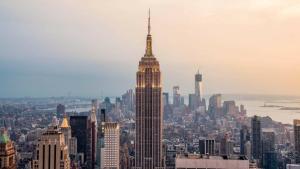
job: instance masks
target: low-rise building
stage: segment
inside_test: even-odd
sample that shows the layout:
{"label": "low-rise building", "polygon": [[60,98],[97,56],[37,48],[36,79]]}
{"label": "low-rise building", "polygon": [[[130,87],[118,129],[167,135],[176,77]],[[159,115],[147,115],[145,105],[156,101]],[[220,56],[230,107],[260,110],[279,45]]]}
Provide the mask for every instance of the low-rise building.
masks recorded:
{"label": "low-rise building", "polygon": [[249,160],[244,156],[230,156],[232,157],[224,156],[211,156],[207,155],[191,154],[186,154],[184,155],[177,155],[175,162],[175,168],[178,169],[229,169],[249,169]]}

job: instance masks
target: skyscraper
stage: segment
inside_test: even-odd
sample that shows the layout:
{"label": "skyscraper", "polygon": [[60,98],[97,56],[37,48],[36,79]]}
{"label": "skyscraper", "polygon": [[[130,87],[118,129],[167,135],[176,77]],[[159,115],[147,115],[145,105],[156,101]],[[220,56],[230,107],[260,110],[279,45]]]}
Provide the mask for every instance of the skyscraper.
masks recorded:
{"label": "skyscraper", "polygon": [[70,121],[71,131],[72,137],[76,137],[77,139],[77,153],[83,153],[84,155],[83,163],[84,162],[86,162],[88,164],[92,163],[91,162],[91,145],[89,137],[91,135],[91,131],[89,130],[88,117],[89,116],[70,116]]}
{"label": "skyscraper", "polygon": [[162,139],[163,112],[162,109],[162,96],[161,75],[159,63],[154,56],[152,52],[152,38],[150,32],[150,12],[149,10],[148,27],[148,33],[147,37],[146,50],[144,55],[141,59],[136,76],[137,77],[136,94],[136,138],[135,151],[136,149],[135,158],[135,167],[142,169],[154,169],[163,168]]}
{"label": "skyscraper", "polygon": [[199,69],[197,73],[195,76],[195,96],[197,97],[198,101],[199,104],[202,100],[203,98],[203,93],[202,78],[202,74],[199,73]]}
{"label": "skyscraper", "polygon": [[[250,132],[247,126],[243,125],[241,130],[240,131],[240,154],[243,155],[247,155],[247,148],[246,143],[247,145],[250,140],[251,139]],[[250,158],[249,156],[248,158]]]}
{"label": "skyscraper", "polygon": [[105,109],[101,109],[100,120],[98,126],[98,131],[97,138],[98,136],[97,149],[96,159],[97,165],[100,167],[104,165],[100,162],[104,161],[102,160],[104,156],[104,128],[106,120],[105,113]]}
{"label": "skyscraper", "polygon": [[126,108],[126,110],[134,111],[135,104],[134,99],[135,101],[135,95],[133,89],[128,89],[130,90],[127,90],[125,94],[122,95],[122,101],[124,105]]}
{"label": "skyscraper", "polygon": [[179,88],[179,86],[174,86],[173,89],[173,106],[175,107],[179,107],[180,106],[180,102],[182,101],[180,101],[181,97],[180,99]]}
{"label": "skyscraper", "polygon": [[191,110],[193,110],[197,108],[198,106],[198,104],[197,99],[195,94],[189,94],[189,98],[188,105]]}
{"label": "skyscraper", "polygon": [[195,80],[194,78],[195,86],[195,90],[193,94],[189,94],[189,108],[192,110],[196,110],[200,112],[204,112],[206,111],[206,107],[205,100],[203,97],[202,80],[202,74],[199,73],[199,69],[198,71],[195,75]]}
{"label": "skyscraper", "polygon": [[65,106],[62,104],[58,104],[56,108],[56,111],[57,115],[56,113],[57,118],[59,118],[63,117],[63,116],[65,113]]}
{"label": "skyscraper", "polygon": [[169,93],[165,92],[163,94],[163,104],[164,106],[169,105]]}
{"label": "skyscraper", "polygon": [[296,161],[298,163],[300,163],[300,120],[296,119],[294,121],[294,135],[295,145]]}
{"label": "skyscraper", "polygon": [[95,168],[96,160],[96,155],[97,149],[96,151],[97,145],[97,132],[98,127],[97,120],[98,102],[95,98],[93,101],[92,99],[92,108],[90,116],[89,125],[90,123],[91,133],[91,155],[92,165],[91,169],[93,169]]}
{"label": "skyscraper", "polygon": [[262,133],[262,164],[264,169],[276,169],[278,168],[277,163],[277,155],[275,151],[275,133],[273,129],[264,129]]}
{"label": "skyscraper", "polygon": [[212,95],[209,99],[209,101],[208,114],[211,116],[209,117],[213,117],[213,118],[217,116],[218,115],[220,115],[222,111],[222,95],[220,94],[216,94]]}
{"label": "skyscraper", "polygon": [[219,154],[223,156],[227,156],[225,155],[229,156],[231,154],[232,150],[232,141],[231,143],[230,138],[228,134],[226,132],[223,137],[220,140],[220,149]]}
{"label": "skyscraper", "polygon": [[0,168],[3,169],[15,169],[17,168],[16,161],[16,153],[14,145],[14,143],[12,142],[7,134],[7,132],[6,128],[1,128],[0,135]]}
{"label": "skyscraper", "polygon": [[64,135],[64,136],[65,143],[68,147],[70,153],[69,141],[70,143],[71,135],[71,128],[68,121],[67,117],[65,116],[62,121],[61,126],[60,124],[61,131]]}
{"label": "skyscraper", "polygon": [[38,141],[38,142],[36,150],[36,155],[33,161],[33,169],[70,169],[70,161],[69,157],[68,148],[64,141],[65,141],[64,136],[64,135],[60,130],[57,123],[54,120],[53,122],[49,127],[45,133],[44,132]]}
{"label": "skyscraper", "polygon": [[261,124],[260,120],[258,116],[254,116],[251,120],[252,134],[252,138],[251,142],[252,148],[252,155],[253,159],[260,161],[262,157],[262,155],[261,148],[262,150],[261,141],[262,143],[261,136]]}
{"label": "skyscraper", "polygon": [[203,138],[199,140],[199,153],[205,155],[215,155],[215,140],[213,139],[207,139]]}
{"label": "skyscraper", "polygon": [[120,131],[118,123],[108,122],[106,122],[104,126],[104,147],[103,156],[101,159],[101,168],[106,169],[119,169],[119,165],[120,159],[119,160],[120,142]]}

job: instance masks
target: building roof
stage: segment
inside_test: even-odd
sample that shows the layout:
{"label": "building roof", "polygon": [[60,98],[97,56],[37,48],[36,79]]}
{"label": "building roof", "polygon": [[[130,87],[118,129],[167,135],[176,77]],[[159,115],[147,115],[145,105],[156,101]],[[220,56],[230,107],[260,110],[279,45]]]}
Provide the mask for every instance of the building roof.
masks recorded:
{"label": "building roof", "polygon": [[67,117],[64,117],[60,126],[62,128],[69,128],[70,127]]}
{"label": "building roof", "polygon": [[2,130],[0,134],[0,144],[5,144],[9,142],[10,140],[7,134],[6,130]]}
{"label": "building roof", "polygon": [[175,161],[175,166],[178,168],[213,168],[232,169],[249,169],[249,160],[245,159],[235,158],[225,158],[222,156],[203,156],[196,154],[189,154],[187,155],[177,155]]}

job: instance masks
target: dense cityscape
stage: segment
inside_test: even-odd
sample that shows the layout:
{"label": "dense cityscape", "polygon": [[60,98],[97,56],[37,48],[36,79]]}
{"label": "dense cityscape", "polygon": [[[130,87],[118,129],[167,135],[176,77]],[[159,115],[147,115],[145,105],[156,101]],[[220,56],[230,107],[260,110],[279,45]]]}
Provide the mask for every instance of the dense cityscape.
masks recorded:
{"label": "dense cityscape", "polygon": [[[129,89],[117,97],[92,98],[80,97],[16,98],[0,99],[0,124],[1,128],[0,143],[0,168],[7,169],[195,169],[300,169],[300,119],[295,119],[292,125],[274,121],[269,117],[251,116],[247,115],[247,105],[238,105],[235,100],[224,100],[222,94],[213,94],[207,99],[204,95],[203,86],[205,75],[196,70],[190,82],[194,84],[194,92],[185,97],[181,93],[180,86],[174,85],[172,92],[165,92],[161,82],[161,71],[158,59],[152,52],[152,43],[150,14],[149,10],[148,28],[145,53],[139,62],[136,77],[136,89]],[[265,106],[276,106],[274,105],[261,105]]]}

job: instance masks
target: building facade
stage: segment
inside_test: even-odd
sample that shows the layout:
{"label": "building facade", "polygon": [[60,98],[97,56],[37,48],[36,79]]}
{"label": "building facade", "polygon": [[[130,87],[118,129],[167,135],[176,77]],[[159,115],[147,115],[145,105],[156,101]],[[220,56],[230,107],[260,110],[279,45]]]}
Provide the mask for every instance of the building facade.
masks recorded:
{"label": "building facade", "polygon": [[294,121],[294,136],[295,144],[294,142],[295,146],[296,162],[299,163],[300,163],[300,120],[296,119]]}
{"label": "building facade", "polygon": [[245,145],[249,144],[249,143],[251,140],[251,135],[249,130],[247,126],[243,125],[241,130],[240,131],[240,154],[242,155],[246,155],[248,156],[249,159],[251,157],[247,155],[247,150],[247,146]]}
{"label": "building facade", "polygon": [[150,32],[150,14],[149,12],[148,25],[148,30],[146,50],[144,55],[139,63],[138,70],[136,74],[137,77],[136,82],[137,82],[136,87],[136,134],[135,151],[136,149],[135,158],[135,167],[143,169],[153,169],[160,168],[164,167],[162,146],[163,118],[161,75],[159,62],[157,61],[152,52],[152,38]]}
{"label": "building facade", "polygon": [[91,133],[91,164],[90,168],[93,169],[95,168],[96,162],[97,143],[98,139],[97,137],[98,131],[97,115],[98,109],[98,101],[95,99],[93,99],[92,102],[92,108],[89,121],[89,126]]}
{"label": "building facade", "polygon": [[278,168],[277,163],[277,155],[275,151],[275,134],[274,130],[270,129],[264,129],[262,132],[262,164],[264,169],[276,169]]}
{"label": "building facade", "polygon": [[70,161],[69,156],[68,147],[65,143],[64,135],[60,130],[59,126],[56,125],[58,124],[53,123],[47,130],[46,132],[42,134],[39,140],[37,145],[34,159],[32,164],[32,168],[35,169],[70,169]]}
{"label": "building facade", "polygon": [[70,149],[69,144],[71,137],[71,128],[68,121],[67,117],[65,116],[62,121],[61,126],[60,124],[61,131],[64,135],[65,143],[68,147],[69,151]]}
{"label": "building facade", "polygon": [[262,157],[262,148],[261,143],[262,145],[261,132],[261,125],[260,118],[258,116],[254,116],[251,120],[252,134],[252,138],[251,142],[252,148],[252,155],[253,159],[260,161]]}
{"label": "building facade", "polygon": [[59,118],[63,117],[65,113],[65,106],[62,104],[58,104],[56,108],[56,114],[57,112],[56,116]]}
{"label": "building facade", "polygon": [[101,169],[119,169],[120,167],[120,158],[119,160],[120,152],[120,128],[118,124],[119,123],[107,122],[106,122],[104,126],[104,142],[103,155],[101,159]]}
{"label": "building facade", "polygon": [[91,164],[91,138],[90,140],[91,133],[88,122],[89,124],[88,116],[70,116],[71,135],[77,139],[77,153],[82,154],[84,158],[83,158],[82,162],[86,164],[86,165]]}
{"label": "building facade", "polygon": [[16,153],[15,149],[14,144],[10,139],[5,128],[2,128],[0,132],[0,168],[3,169],[15,169],[17,168],[16,161]]}
{"label": "building facade", "polygon": [[215,140],[213,139],[208,139],[202,138],[204,139],[200,139],[199,142],[199,150],[200,154],[207,155],[215,155]]}

